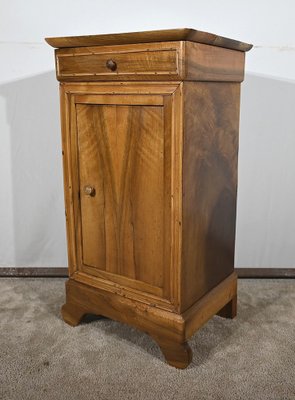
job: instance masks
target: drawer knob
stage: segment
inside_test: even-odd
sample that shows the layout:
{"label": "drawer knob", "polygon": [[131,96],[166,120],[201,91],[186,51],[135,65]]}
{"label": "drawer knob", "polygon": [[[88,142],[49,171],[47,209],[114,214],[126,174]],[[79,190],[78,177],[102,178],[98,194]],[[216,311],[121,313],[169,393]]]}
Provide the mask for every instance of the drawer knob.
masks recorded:
{"label": "drawer knob", "polygon": [[106,61],[106,67],[112,71],[115,71],[117,69],[117,65],[115,61],[111,59],[110,59]]}
{"label": "drawer knob", "polygon": [[89,196],[93,196],[91,197],[95,196],[96,190],[95,192],[95,188],[89,185],[86,185],[84,188],[84,193]]}

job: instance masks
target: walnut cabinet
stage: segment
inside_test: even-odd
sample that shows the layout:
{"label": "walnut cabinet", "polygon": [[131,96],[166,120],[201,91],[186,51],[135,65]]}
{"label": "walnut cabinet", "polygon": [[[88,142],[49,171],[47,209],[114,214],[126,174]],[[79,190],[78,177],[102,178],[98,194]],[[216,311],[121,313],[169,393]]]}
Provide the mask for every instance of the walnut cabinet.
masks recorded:
{"label": "walnut cabinet", "polygon": [[105,316],[134,326],[148,333],[159,345],[168,364],[184,369],[191,362],[191,352],[187,341],[193,333],[215,314],[232,319],[236,314],[237,280],[234,271],[234,256],[240,85],[244,75],[244,55],[251,45],[190,29],[45,39],[55,48],[56,71],[60,86],[62,133],[62,146],[67,230],[69,279],[66,284],[66,303],[62,308],[63,319],[72,326],[77,325],[85,314],[91,313]]}

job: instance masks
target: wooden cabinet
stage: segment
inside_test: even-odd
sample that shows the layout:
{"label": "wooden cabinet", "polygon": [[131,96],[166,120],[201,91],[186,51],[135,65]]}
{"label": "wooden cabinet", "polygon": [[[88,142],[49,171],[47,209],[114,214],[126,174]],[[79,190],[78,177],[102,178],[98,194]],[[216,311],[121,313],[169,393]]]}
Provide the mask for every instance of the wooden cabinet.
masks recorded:
{"label": "wooden cabinet", "polygon": [[244,52],[252,47],[247,44],[189,29],[63,38],[50,38],[46,41],[55,47],[57,77],[60,82],[62,133],[69,269],[69,279],[66,285],[66,303],[62,309],[63,320],[75,326],[86,313],[100,314],[135,326],[150,334],[158,343],[168,363],[184,369],[192,359],[187,339],[214,314],[232,318],[236,312],[236,276],[234,272],[234,255],[240,87],[244,71]]}

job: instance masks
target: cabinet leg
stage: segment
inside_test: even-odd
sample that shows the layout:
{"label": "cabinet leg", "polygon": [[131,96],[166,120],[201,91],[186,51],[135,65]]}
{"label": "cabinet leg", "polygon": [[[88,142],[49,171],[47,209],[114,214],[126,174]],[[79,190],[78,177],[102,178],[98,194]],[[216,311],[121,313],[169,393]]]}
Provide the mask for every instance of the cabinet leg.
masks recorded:
{"label": "cabinet leg", "polygon": [[236,317],[237,313],[237,296],[234,296],[231,301],[226,304],[217,314],[219,316],[224,318],[228,318],[232,319]]}
{"label": "cabinet leg", "polygon": [[154,340],[155,340],[159,346],[165,358],[166,362],[170,365],[180,369],[184,369],[191,363],[192,359],[192,351],[190,347],[187,342],[179,343],[168,340],[156,338],[154,336]]}
{"label": "cabinet leg", "polygon": [[69,303],[67,303],[62,306],[61,311],[62,317],[64,321],[68,324],[72,326],[77,326],[80,322],[85,314],[87,314],[87,311],[83,308],[77,305]]}

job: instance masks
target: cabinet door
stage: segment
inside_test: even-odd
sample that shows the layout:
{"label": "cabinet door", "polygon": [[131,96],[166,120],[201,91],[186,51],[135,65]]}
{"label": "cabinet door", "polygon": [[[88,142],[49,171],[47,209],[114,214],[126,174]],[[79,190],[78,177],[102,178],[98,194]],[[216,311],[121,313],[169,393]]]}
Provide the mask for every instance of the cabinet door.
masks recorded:
{"label": "cabinet door", "polygon": [[172,207],[173,203],[172,161],[176,161],[172,149],[172,127],[174,120],[173,114],[172,93],[165,94],[101,93],[102,87],[96,86],[96,94],[90,87],[83,93],[71,94],[70,107],[70,132],[72,159],[72,171],[79,196],[75,214],[77,266],[78,273],[98,278],[111,283],[169,300],[171,300],[173,290],[171,242],[173,231]]}

